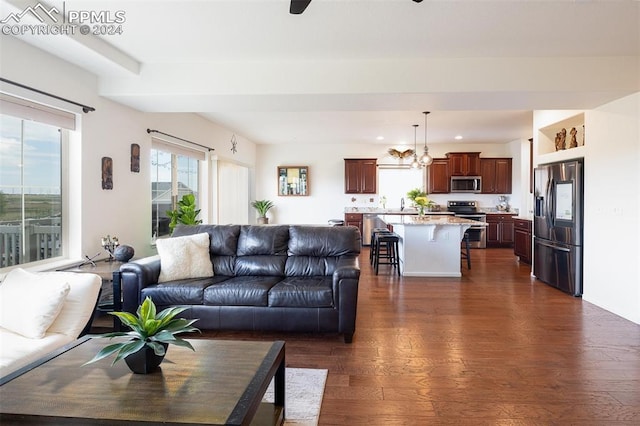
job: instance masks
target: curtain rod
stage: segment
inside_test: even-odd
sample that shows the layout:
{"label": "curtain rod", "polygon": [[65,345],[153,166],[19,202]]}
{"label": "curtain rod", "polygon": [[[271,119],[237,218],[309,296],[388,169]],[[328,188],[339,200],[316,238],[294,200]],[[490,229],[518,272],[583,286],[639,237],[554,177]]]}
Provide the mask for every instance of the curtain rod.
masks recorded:
{"label": "curtain rod", "polygon": [[95,108],[69,100],[53,94],[34,88],[0,77],[0,81],[17,86],[21,88],[29,90],[43,95],[63,101],[67,103],[75,105],[81,107],[84,113],[88,113],[96,110]]}
{"label": "curtain rod", "polygon": [[156,130],[151,129],[147,129],[147,134],[156,133],[176,139],[207,149],[210,152],[216,150],[213,148],[211,148],[191,141],[175,136]]}

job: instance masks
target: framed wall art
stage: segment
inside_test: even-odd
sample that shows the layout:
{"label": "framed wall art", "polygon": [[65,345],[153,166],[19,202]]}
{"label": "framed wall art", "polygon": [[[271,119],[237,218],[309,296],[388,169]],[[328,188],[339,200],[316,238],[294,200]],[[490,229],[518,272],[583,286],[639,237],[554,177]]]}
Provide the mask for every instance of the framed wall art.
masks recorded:
{"label": "framed wall art", "polygon": [[307,166],[278,166],[278,196],[305,196],[309,195],[309,172]]}

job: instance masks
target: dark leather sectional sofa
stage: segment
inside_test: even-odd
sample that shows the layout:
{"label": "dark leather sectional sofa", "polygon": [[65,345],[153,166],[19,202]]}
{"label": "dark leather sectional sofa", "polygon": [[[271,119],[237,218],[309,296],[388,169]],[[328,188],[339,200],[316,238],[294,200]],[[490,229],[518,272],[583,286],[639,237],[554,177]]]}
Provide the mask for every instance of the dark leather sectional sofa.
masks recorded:
{"label": "dark leather sectional sofa", "polygon": [[359,276],[358,256],[361,246],[359,228],[348,226],[262,225],[199,225],[176,227],[173,237],[207,232],[210,238],[209,252],[215,274],[210,277],[181,280],[158,283],[161,264],[159,255],[130,262],[120,267],[123,302],[123,310],[134,313],[144,298],[150,296],[159,309],[171,306],[188,306],[182,317],[200,319],[195,325],[200,329],[342,333],[346,343],[351,343],[355,329]]}

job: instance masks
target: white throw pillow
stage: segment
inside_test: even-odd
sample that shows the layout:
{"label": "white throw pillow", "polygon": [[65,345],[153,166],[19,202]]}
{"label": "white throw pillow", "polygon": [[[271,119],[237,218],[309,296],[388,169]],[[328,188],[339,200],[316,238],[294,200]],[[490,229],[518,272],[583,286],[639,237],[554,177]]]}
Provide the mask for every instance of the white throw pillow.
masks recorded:
{"label": "white throw pillow", "polygon": [[192,235],[160,239],[156,240],[156,244],[161,263],[161,268],[158,282],[164,282],[182,279],[193,278],[210,277],[214,275],[213,266],[209,256],[209,247],[210,241],[208,233],[201,233]]}
{"label": "white throw pillow", "polygon": [[28,338],[39,339],[43,337],[48,329],[60,313],[66,297],[70,290],[70,287],[64,276],[56,277],[49,274],[43,274],[31,273],[19,268],[10,272],[5,278],[0,286],[0,326]]}

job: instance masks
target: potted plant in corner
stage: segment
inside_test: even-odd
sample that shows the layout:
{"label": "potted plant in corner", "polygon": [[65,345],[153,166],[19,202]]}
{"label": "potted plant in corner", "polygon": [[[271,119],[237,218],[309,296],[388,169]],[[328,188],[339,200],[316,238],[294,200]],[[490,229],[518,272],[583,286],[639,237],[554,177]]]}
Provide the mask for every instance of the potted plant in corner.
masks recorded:
{"label": "potted plant in corner", "polygon": [[169,226],[171,233],[172,233],[177,224],[194,225],[202,223],[202,220],[197,219],[198,214],[200,213],[201,209],[196,209],[196,202],[194,194],[185,194],[178,202],[177,210],[170,210],[166,212],[167,216],[171,219]]}
{"label": "potted plant in corner", "polygon": [[267,212],[274,206],[273,202],[269,200],[254,200],[251,205],[257,210],[259,216],[257,219],[258,224],[268,224],[268,219],[266,216]]}
{"label": "potted plant in corner", "polygon": [[135,315],[128,312],[108,312],[117,317],[128,327],[132,330],[107,333],[97,336],[106,338],[123,337],[130,337],[130,340],[114,343],[105,347],[92,359],[84,364],[85,365],[98,361],[115,353],[116,355],[112,365],[123,358],[133,373],[146,374],[155,371],[164,358],[169,344],[185,347],[195,350],[189,342],[176,336],[181,333],[201,331],[191,325],[198,319],[191,320],[174,317],[188,308],[182,307],[170,307],[156,314],[156,307],[151,298],[147,297],[137,310]]}

